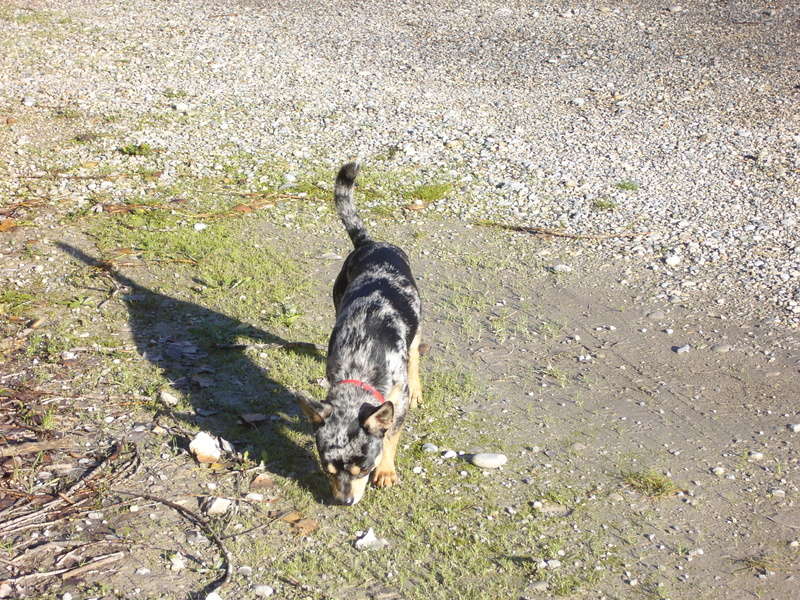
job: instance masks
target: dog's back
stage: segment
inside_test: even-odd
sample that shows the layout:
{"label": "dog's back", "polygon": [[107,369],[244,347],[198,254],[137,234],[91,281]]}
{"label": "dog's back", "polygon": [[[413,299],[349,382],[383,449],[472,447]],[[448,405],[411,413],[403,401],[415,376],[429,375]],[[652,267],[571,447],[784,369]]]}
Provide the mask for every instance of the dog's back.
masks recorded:
{"label": "dog's back", "polygon": [[416,284],[405,252],[397,246],[372,240],[357,213],[353,201],[354,182],[359,170],[357,163],[348,163],[339,170],[335,185],[335,200],[337,211],[355,247],[346,260],[336,280],[333,291],[333,298],[336,311],[336,323],[329,342],[328,378],[331,382],[347,377],[363,376],[374,383],[375,387],[386,392],[395,384],[406,384],[405,366],[409,348],[419,329],[420,302]]}

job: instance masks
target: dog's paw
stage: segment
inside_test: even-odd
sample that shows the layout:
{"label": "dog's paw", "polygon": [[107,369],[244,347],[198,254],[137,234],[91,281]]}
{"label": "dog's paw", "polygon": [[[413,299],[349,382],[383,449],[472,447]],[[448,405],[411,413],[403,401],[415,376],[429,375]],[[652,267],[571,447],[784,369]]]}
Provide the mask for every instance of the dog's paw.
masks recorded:
{"label": "dog's paw", "polygon": [[380,488],[393,486],[399,482],[399,478],[395,470],[383,470],[379,468],[374,472],[373,481],[374,485]]}
{"label": "dog's paw", "polygon": [[409,398],[410,410],[414,410],[421,404],[422,400],[422,395],[420,391],[416,393],[411,393]]}

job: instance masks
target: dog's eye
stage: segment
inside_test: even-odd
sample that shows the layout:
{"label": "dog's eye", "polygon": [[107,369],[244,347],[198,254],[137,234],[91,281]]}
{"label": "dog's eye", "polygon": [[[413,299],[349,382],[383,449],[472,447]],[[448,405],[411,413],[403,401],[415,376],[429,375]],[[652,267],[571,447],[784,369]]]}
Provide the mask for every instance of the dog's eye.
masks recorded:
{"label": "dog's eye", "polygon": [[333,463],[328,463],[326,467],[327,472],[333,475],[337,474],[337,470]]}
{"label": "dog's eye", "polygon": [[349,467],[348,470],[350,474],[356,476],[360,474],[362,470],[359,466],[354,464]]}

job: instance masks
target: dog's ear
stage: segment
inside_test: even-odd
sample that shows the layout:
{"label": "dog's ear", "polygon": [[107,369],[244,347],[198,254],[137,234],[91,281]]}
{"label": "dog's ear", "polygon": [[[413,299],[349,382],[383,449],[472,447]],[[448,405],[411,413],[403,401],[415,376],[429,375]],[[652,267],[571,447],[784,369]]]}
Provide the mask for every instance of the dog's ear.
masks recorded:
{"label": "dog's ear", "polygon": [[332,412],[333,408],[330,404],[319,402],[312,398],[303,394],[297,394],[297,400],[302,410],[313,425],[317,426],[322,425]]}
{"label": "dog's ear", "polygon": [[377,408],[363,420],[362,425],[365,430],[370,434],[375,436],[382,437],[392,424],[394,416],[394,404],[390,401],[386,401]]}

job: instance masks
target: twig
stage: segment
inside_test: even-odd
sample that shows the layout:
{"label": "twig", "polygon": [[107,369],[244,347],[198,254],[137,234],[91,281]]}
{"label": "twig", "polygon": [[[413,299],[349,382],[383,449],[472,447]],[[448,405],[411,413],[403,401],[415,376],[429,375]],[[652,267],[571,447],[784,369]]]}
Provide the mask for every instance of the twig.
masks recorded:
{"label": "twig", "polygon": [[110,554],[94,557],[90,563],[68,570],[61,574],[62,579],[68,579],[77,577],[89,571],[94,570],[99,567],[118,560],[125,556],[125,551],[119,551]]}
{"label": "twig", "polygon": [[49,571],[32,573],[4,580],[0,580],[0,583],[20,583],[32,579],[37,579],[60,575],[65,579],[76,577],[103,565],[120,559],[126,554],[122,551],[95,557],[88,563],[76,568],[66,568]]}
{"label": "twig", "polygon": [[215,344],[214,347],[218,349],[277,349],[296,350],[319,353],[324,351],[325,347],[321,345],[308,342],[275,342],[271,343],[237,344]]}
{"label": "twig", "polygon": [[496,227],[512,231],[527,233],[553,236],[574,239],[599,240],[617,238],[632,238],[650,235],[651,231],[636,233],[602,234],[574,234],[562,231],[539,227],[531,226],[515,226],[492,221],[481,220],[473,223],[480,226]]}
{"label": "twig", "polygon": [[221,537],[220,540],[225,540],[236,537],[259,530],[267,527],[276,521],[280,520],[292,511],[284,511],[268,521],[243,531],[230,534]]}
{"label": "twig", "polygon": [[70,438],[63,438],[61,439],[22,443],[11,446],[0,448],[0,458],[18,456],[35,453],[42,451],[64,448],[72,446],[76,443]]}
{"label": "twig", "polygon": [[112,489],[111,492],[124,495],[136,497],[160,503],[173,509],[190,521],[199,526],[210,540],[217,546],[225,561],[225,570],[224,575],[219,578],[209,586],[206,587],[206,594],[209,594],[220,589],[229,582],[232,575],[232,560],[229,552],[222,541],[211,528],[205,520],[196,513],[187,508],[169,500],[143,493]]}

